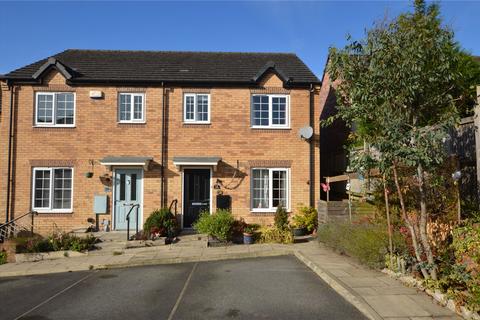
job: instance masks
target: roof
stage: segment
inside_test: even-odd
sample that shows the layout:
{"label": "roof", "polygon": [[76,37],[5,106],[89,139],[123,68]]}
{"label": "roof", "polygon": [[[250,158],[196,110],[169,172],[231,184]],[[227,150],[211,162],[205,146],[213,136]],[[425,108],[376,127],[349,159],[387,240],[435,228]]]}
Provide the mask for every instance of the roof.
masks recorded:
{"label": "roof", "polygon": [[44,72],[53,67],[64,74],[70,83],[159,83],[163,82],[172,83],[214,83],[237,84],[255,84],[265,72],[271,71],[275,73],[284,81],[291,85],[304,85],[321,82],[298,56],[292,53],[205,52],[159,51],[129,51],[85,50],[70,49],[15,70],[3,76],[3,79],[15,81],[38,81]]}

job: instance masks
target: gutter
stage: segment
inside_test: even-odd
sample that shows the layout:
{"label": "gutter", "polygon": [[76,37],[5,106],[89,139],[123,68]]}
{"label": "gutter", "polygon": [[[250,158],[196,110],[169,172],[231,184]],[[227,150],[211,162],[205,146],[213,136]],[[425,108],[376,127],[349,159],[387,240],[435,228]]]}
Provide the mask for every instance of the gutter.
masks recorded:
{"label": "gutter", "polygon": [[7,175],[6,202],[6,206],[5,210],[6,214],[5,223],[9,222],[11,214],[10,212],[11,192],[11,188],[13,184],[12,173],[12,144],[14,136],[13,131],[13,121],[14,99],[14,89],[15,87],[7,82],[10,92],[10,106],[9,125],[8,146]]}
{"label": "gutter", "polygon": [[[128,79],[88,78],[74,77],[66,81],[68,82],[66,83],[73,86],[77,85],[98,84],[102,84],[109,85],[107,84],[126,85],[138,86],[153,85],[161,85],[168,82],[172,86],[184,86],[188,85],[193,86],[200,86],[205,87],[205,86],[228,87],[255,87],[259,84],[253,80],[247,81],[236,80],[232,81],[200,80],[158,79]],[[7,80],[14,81],[18,83],[29,84],[41,84],[40,80],[32,78],[15,77],[5,76],[0,76],[0,80]],[[285,85],[289,88],[307,88],[312,84],[317,85],[321,85],[321,81],[305,82],[298,82],[292,79]]]}

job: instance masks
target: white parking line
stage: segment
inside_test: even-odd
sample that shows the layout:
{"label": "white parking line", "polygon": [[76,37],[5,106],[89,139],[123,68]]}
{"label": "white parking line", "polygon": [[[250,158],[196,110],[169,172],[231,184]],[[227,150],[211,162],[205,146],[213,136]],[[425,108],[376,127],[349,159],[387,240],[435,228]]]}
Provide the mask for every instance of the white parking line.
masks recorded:
{"label": "white parking line", "polygon": [[173,308],[172,309],[168,318],[168,320],[172,320],[175,313],[182,299],[187,288],[195,270],[198,264],[198,262],[196,262],[193,267],[182,289]]}
{"label": "white parking line", "polygon": [[96,270],[67,287],[50,297],[34,307],[17,317],[14,319],[16,320],[20,319],[35,310],[52,300],[58,296],[72,288],[78,284],[92,276],[95,273],[99,271],[97,270]]}

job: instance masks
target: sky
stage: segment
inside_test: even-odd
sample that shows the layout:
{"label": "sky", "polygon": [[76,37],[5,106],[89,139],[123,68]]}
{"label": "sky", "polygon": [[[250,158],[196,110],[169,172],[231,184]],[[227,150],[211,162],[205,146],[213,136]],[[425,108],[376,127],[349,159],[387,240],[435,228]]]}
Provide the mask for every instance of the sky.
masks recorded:
{"label": "sky", "polygon": [[[311,1],[307,2],[293,1],[217,1],[213,2],[195,1],[162,2],[158,1],[136,2],[95,1],[5,2],[0,0],[0,28],[2,35],[0,43],[0,74],[42,59],[69,48],[84,49],[136,50],[285,52],[295,52],[312,70],[318,77],[322,75],[329,47],[344,47],[347,33],[355,39],[361,38],[366,28],[371,27],[374,22],[413,9],[410,1]],[[474,1],[440,1],[443,22],[454,30],[457,41],[470,53],[480,56],[480,0]]]}

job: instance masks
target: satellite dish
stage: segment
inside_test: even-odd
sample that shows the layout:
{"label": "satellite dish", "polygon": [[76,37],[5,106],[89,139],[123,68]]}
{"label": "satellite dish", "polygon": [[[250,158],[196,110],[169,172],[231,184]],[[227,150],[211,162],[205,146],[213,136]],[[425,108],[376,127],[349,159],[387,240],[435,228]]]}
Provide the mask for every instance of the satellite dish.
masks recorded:
{"label": "satellite dish", "polygon": [[305,126],[301,128],[300,127],[298,134],[300,138],[300,139],[305,140],[309,140],[313,135],[313,128],[309,126]]}

